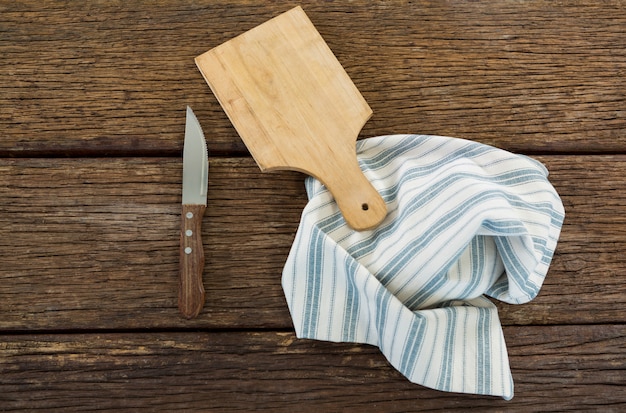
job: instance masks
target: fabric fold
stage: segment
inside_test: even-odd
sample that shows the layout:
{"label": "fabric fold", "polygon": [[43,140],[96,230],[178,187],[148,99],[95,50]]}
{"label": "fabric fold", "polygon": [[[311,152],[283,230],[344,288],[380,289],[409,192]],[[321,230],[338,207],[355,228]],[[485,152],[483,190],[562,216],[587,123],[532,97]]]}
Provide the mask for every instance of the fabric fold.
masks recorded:
{"label": "fabric fold", "polygon": [[298,337],[339,342],[357,342],[378,346],[389,362],[412,382],[443,391],[496,395],[508,399],[513,398],[513,385],[504,338],[495,306],[487,296],[512,304],[526,303],[537,295],[548,270],[556,246],[564,216],[563,206],[557,193],[547,179],[547,169],[537,161],[489,146],[456,138],[419,135],[392,135],[357,141],[358,160],[363,172],[385,200],[389,212],[382,224],[373,230],[358,232],[348,227],[330,193],[319,181],[308,177],[305,183],[309,199],[283,272],[282,284]]}

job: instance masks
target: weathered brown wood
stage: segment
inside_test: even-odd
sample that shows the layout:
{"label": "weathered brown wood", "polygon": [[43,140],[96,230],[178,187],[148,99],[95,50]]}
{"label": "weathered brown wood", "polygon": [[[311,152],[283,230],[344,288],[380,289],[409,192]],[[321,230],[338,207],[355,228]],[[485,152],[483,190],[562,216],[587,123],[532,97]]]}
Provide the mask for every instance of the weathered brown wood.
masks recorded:
{"label": "weathered brown wood", "polygon": [[[181,183],[181,160],[174,158],[114,158],[106,159],[0,159],[0,271],[0,330],[38,330],[195,327],[218,328],[290,328],[291,324],[280,284],[281,273],[306,200],[301,174],[288,172],[262,174],[250,158],[216,158],[211,160],[208,208],[204,216],[202,236],[206,255],[204,282],[206,290],[205,308],[198,318],[187,322],[176,313]],[[624,260],[626,221],[622,214],[626,207],[625,176],[626,156],[540,156],[551,171],[551,178],[562,197],[567,215],[556,256],[540,296],[527,305],[500,305],[501,318],[505,325],[622,323],[626,322],[626,276]]]}
{"label": "weathered brown wood", "polygon": [[375,347],[300,340],[289,332],[205,333],[155,333],[1,336],[0,341],[0,397],[3,411],[86,411],[94,408],[121,411],[144,408],[153,411],[230,411],[317,412],[321,409],[334,412],[409,412],[463,410],[529,412],[550,410],[569,411],[596,410],[618,412],[626,408],[626,393],[620,390],[626,383],[626,360],[623,355],[626,338],[626,327],[615,325],[599,326],[510,327],[505,329],[508,344],[516,394],[511,402],[492,397],[446,394],[412,384],[393,369]]}
{"label": "weathered brown wood", "polygon": [[[372,2],[363,0],[347,2],[302,2],[302,6],[375,112],[360,136],[394,133],[427,133],[463,137],[519,151],[570,152],[617,152],[626,150],[626,31],[626,9],[624,1],[598,2],[590,0],[571,2],[530,1],[526,2]],[[0,16],[0,153],[11,156],[105,154],[177,154],[181,151],[185,105],[191,104],[204,126],[212,153],[245,152],[245,148],[194,65],[193,57],[293,7],[293,2],[201,1],[183,3],[171,0],[122,2],[23,1],[1,3]]]}
{"label": "weathered brown wood", "polygon": [[120,159],[29,159],[0,161],[0,269],[2,281],[0,285],[0,329],[129,328],[204,325],[207,321],[216,326],[285,326],[287,315],[279,285],[280,270],[288,252],[300,211],[304,204],[301,176],[297,174],[264,175],[250,159],[212,160],[209,188],[209,204],[203,220],[203,240],[206,260],[205,271],[206,306],[202,317],[188,323],[179,316],[176,308],[178,287],[180,212],[182,168],[181,159],[124,158]]}
{"label": "weathered brown wood", "polygon": [[[251,158],[236,158],[248,152],[194,65],[193,57],[295,6],[292,2],[138,0],[133,2],[1,1],[0,3],[0,245],[0,410],[5,411],[293,411],[509,411],[584,410],[618,412],[625,411],[626,235],[626,154],[626,141],[626,2],[578,1],[471,2],[399,1],[301,2],[303,8],[374,111],[360,137],[397,133],[430,133],[467,138],[523,153],[542,153],[568,214],[554,261],[540,296],[527,305],[498,304],[516,385],[514,401],[436,392],[409,383],[371,346],[295,340],[279,278],[306,201],[300,173],[261,174]],[[206,309],[194,321],[181,318],[177,311],[179,226],[185,106],[192,105],[206,133],[212,156],[232,156],[212,160],[208,208],[204,221]]]}

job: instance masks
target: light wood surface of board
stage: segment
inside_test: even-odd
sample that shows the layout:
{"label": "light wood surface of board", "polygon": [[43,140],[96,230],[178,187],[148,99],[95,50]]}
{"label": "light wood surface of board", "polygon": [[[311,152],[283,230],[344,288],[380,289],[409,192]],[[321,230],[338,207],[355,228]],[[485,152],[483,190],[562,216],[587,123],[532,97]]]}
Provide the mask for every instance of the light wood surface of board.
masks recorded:
{"label": "light wood surface of board", "polygon": [[296,7],[224,43],[197,57],[196,62],[204,77],[261,169],[266,170],[292,169],[314,176],[324,183],[332,193],[348,224],[356,230],[365,230],[377,226],[386,216],[385,202],[361,171],[356,160],[356,141],[360,131],[372,113],[370,108],[350,78],[304,12],[301,7]]}

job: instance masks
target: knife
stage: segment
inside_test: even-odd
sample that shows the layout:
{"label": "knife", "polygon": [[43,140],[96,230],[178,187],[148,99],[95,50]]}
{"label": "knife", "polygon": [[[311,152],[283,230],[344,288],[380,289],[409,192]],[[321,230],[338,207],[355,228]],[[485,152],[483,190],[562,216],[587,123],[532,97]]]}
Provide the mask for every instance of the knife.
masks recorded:
{"label": "knife", "polygon": [[180,240],[180,262],[179,297],[178,304],[180,313],[189,320],[199,314],[204,304],[205,294],[203,283],[204,254],[201,235],[202,218],[207,204],[208,182],[208,150],[202,129],[196,117],[191,108],[187,105],[185,134],[183,154],[183,177],[181,227]]}

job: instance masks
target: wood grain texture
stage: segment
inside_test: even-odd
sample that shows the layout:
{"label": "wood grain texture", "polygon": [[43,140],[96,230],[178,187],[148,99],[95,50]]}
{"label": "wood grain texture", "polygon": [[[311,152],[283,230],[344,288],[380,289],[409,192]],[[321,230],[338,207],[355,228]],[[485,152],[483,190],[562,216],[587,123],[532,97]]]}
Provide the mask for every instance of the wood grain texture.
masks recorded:
{"label": "wood grain texture", "polygon": [[[585,1],[471,2],[390,1],[372,2],[363,0],[347,2],[302,2],[302,6],[375,113],[360,136],[400,133],[427,133],[467,138],[517,151],[534,152],[620,152],[626,149],[626,31],[626,3]],[[293,7],[293,2],[252,2],[247,0],[178,2],[173,0],[120,2],[25,1],[0,3],[0,132],[0,154],[14,156],[53,155],[176,155],[182,148],[184,106],[191,104],[206,130],[212,154],[247,151],[193,63],[194,57]]]}
{"label": "wood grain texture", "polygon": [[419,412],[449,410],[497,412],[569,411],[600,410],[604,412],[620,412],[626,404],[626,394],[618,389],[626,385],[626,362],[622,354],[626,341],[626,326],[594,326],[510,327],[505,329],[517,396],[508,402],[498,398],[443,393],[412,384],[391,367],[377,349],[371,346],[299,340],[290,332],[104,334],[4,336],[0,338],[0,399],[3,411],[87,411],[93,409],[124,411],[143,408],[152,411],[229,411],[318,412],[322,410],[334,412]]}
{"label": "wood grain texture", "polygon": [[[548,277],[538,297],[527,305],[498,305],[517,389],[513,401],[436,392],[410,384],[372,347],[295,339],[279,279],[306,200],[301,174],[288,172],[261,174],[241,141],[193,62],[194,57],[297,5],[287,1],[213,0],[101,1],[0,1],[0,411],[331,411],[352,412],[469,411],[624,411],[626,312],[626,191],[626,3],[622,1],[510,1],[480,2],[398,1],[302,2],[304,10],[374,111],[359,137],[399,133],[425,133],[461,137],[536,156],[546,164],[567,209],[563,231]],[[212,158],[208,210],[204,217],[206,307],[199,317],[185,321],[177,311],[182,151],[186,105],[194,109],[204,129]]]}
{"label": "wood grain texture", "polygon": [[[179,317],[176,309],[178,284],[182,159],[156,158],[119,158],[115,159],[38,159],[2,160],[0,170],[0,250],[4,283],[0,282],[1,329],[139,328],[192,325]],[[216,159],[212,164],[209,180],[209,207],[204,216],[202,237],[205,244],[205,283],[207,308],[196,325],[216,322],[224,327],[259,326],[284,326],[287,315],[279,285],[279,275],[293,237],[300,210],[304,206],[302,178],[299,174],[270,176],[261,173],[251,159]],[[262,285],[274,285],[269,291]],[[247,179],[246,174],[257,178]]]}
{"label": "wood grain texture", "polygon": [[[159,158],[111,158],[107,159],[0,159],[0,284],[0,330],[72,330],[84,328],[120,329],[185,327],[226,328],[291,328],[291,323],[280,284],[281,273],[306,200],[302,174],[287,172],[262,174],[250,158],[211,158],[208,206],[202,229],[206,258],[204,274],[206,301],[204,312],[195,320],[181,320],[176,311],[178,269],[181,159]],[[624,261],[626,221],[622,216],[626,205],[625,181],[626,155],[601,156],[544,156],[538,158],[545,162],[566,209],[566,220],[553,264],[539,296],[527,305],[499,304],[502,321],[506,325],[626,323],[626,275]]]}

